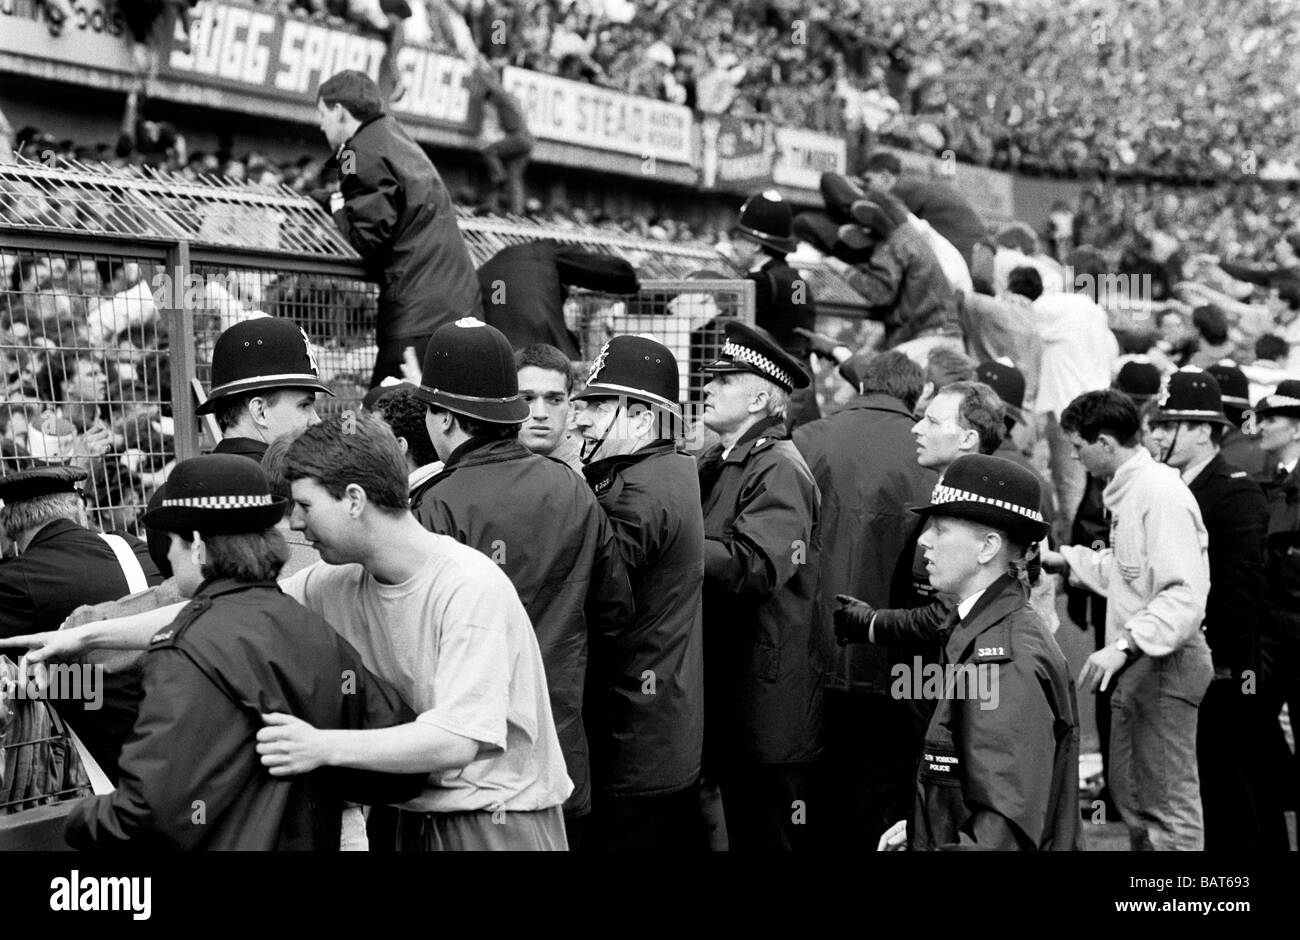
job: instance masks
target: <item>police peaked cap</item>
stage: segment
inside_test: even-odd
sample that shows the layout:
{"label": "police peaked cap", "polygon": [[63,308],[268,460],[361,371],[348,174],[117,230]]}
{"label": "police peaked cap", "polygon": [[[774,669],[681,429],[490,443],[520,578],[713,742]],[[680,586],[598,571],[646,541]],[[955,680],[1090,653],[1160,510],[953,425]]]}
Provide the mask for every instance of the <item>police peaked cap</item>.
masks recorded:
{"label": "police peaked cap", "polygon": [[71,466],[52,466],[37,468],[0,476],[0,500],[8,505],[49,495],[67,492],[79,492],[78,484],[87,479],[88,473],[83,469]]}
{"label": "police peaked cap", "polygon": [[920,515],[952,517],[984,524],[1035,542],[1045,537],[1048,526],[1041,512],[1041,483],[1033,472],[1009,460],[990,455],[971,454],[960,457],[952,463],[934,488],[929,504],[912,510]]}
{"label": "police peaked cap", "polygon": [[1300,418],[1300,380],[1289,379],[1278,384],[1274,393],[1263,398],[1257,405],[1255,411],[1257,418],[1273,415],[1284,417]]}
{"label": "police peaked cap", "polygon": [[206,534],[239,534],[260,532],[273,527],[284,517],[288,502],[286,498],[272,496],[267,480],[259,463],[236,454],[211,454],[180,461],[168,477],[161,501],[143,515],[144,524],[152,530],[177,533],[188,537],[193,530]]}
{"label": "police peaked cap", "polygon": [[728,320],[725,325],[725,342],[719,359],[703,367],[706,373],[730,373],[745,372],[757,375],[772,382],[788,392],[807,387],[810,383],[810,378],[799,361],[784,350],[766,330],[735,320]]}
{"label": "police peaked cap", "polygon": [[286,318],[259,317],[234,324],[218,337],[212,355],[212,388],[206,401],[195,410],[200,414],[212,412],[220,401],[231,397],[269,389],[300,389],[324,392],[332,396],[333,392],[320,381],[316,360],[306,333],[294,322]]}

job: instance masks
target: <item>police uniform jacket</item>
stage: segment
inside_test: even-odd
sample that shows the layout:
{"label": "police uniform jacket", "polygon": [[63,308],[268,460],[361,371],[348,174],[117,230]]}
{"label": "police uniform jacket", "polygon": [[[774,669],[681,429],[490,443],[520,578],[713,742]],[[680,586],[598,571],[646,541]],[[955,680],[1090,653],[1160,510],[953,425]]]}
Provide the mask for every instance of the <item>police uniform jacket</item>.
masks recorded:
{"label": "police uniform jacket", "polygon": [[[1300,668],[1297,664],[1300,660],[1300,463],[1290,473],[1267,483],[1264,487],[1269,509],[1266,539],[1267,556],[1264,642],[1266,659],[1265,672],[1283,667],[1292,678]],[[1285,662],[1278,662],[1278,655],[1285,655]]]}
{"label": "police uniform jacket", "polygon": [[823,645],[831,652],[828,665],[827,688],[887,694],[890,682],[887,652],[881,647],[863,643],[840,646],[835,642],[832,619],[836,594],[849,594],[882,609],[895,603],[890,591],[896,564],[905,551],[918,518],[906,508],[926,502],[937,475],[916,463],[911,428],[915,420],[900,400],[878,392],[857,396],[833,416],[798,427],[791,437],[813,473],[822,497],[820,526],[821,606],[819,611]]}
{"label": "police uniform jacket", "polygon": [[746,277],[755,282],[755,321],[757,326],[769,332],[783,349],[803,362],[808,360],[811,348],[811,340],[795,332],[795,327],[816,331],[816,309],[811,287],[785,257],[772,257],[757,270],[749,272]]}
{"label": "police uniform jacket", "polygon": [[386,338],[431,334],[439,327],[480,309],[479,289],[472,262],[459,229],[455,209],[446,188],[431,160],[391,115],[382,115],[363,123],[341,150],[341,162],[352,161],[352,167],[342,166],[340,190],[346,202],[333,216],[340,230],[363,259],[380,288],[377,333],[381,346]]}
{"label": "police uniform jacket", "polygon": [[[1078,776],[1079,730],[1075,690],[1067,661],[1017,580],[1004,574],[985,591],[964,620],[954,614],[937,633],[943,645],[940,667],[968,667],[961,684],[946,686],[931,718],[917,772],[915,808],[908,836],[913,849],[1072,850],[1079,848]],[[915,639],[877,620],[875,640],[886,645]],[[977,670],[996,670],[981,683]],[[914,694],[918,683],[913,679],[907,692]]]}
{"label": "police uniform jacket", "polygon": [[113,793],[88,798],[72,809],[67,826],[67,841],[76,848],[162,848],[188,850],[338,850],[343,801],[378,804],[414,799],[426,781],[423,774],[392,775],[328,767],[303,775],[271,777],[256,751],[256,736],[265,713],[289,713],[321,729],[383,728],[413,721],[414,713],[388,683],[367,671],[355,649],[318,616],[282,593],[274,582],[246,583],[220,579],[205,582],[172,624],[153,637],[144,666],[144,695],[134,732],[121,754],[119,786]]}
{"label": "police uniform jacket", "polygon": [[1219,454],[1188,485],[1197,501],[1209,536],[1210,587],[1204,623],[1216,673],[1229,671],[1236,678],[1248,669],[1259,675],[1259,608],[1266,591],[1265,576],[1265,539],[1268,520],[1268,506],[1262,491],[1245,470],[1234,468]]}
{"label": "police uniform jacket", "polygon": [[616,637],[634,618],[632,589],[609,521],[586,482],[561,462],[531,453],[516,440],[475,439],[466,442],[449,456],[443,469],[412,495],[412,511],[427,530],[453,538],[493,558],[511,580],[534,626],[543,660],[557,733],[575,789],[564,808],[572,816],[590,810],[589,753],[582,712],[590,635]]}
{"label": "police uniform jacket", "polygon": [[593,776],[597,786],[614,793],[672,793],[692,785],[700,775],[704,732],[702,603],[704,534],[696,461],[676,451],[672,441],[659,441],[634,453],[593,462],[584,469],[600,504],[608,515],[634,591],[635,617],[613,636],[599,636],[593,643],[586,712],[592,740]]}
{"label": "police uniform jacket", "polygon": [[706,763],[723,754],[759,762],[792,762],[819,758],[823,723],[823,687],[826,656],[817,614],[819,583],[819,490],[805,461],[788,438],[782,419],[773,418],[758,422],[724,455],[719,444],[699,458],[705,532],[705,579]]}
{"label": "police uniform jacket", "polygon": [[[130,593],[130,587],[113,550],[99,535],[69,520],[59,518],[41,528],[22,555],[0,562],[0,636],[12,636],[57,629],[77,607],[115,600]],[[118,755],[134,723],[142,691],[139,676],[134,670],[121,673],[104,673],[101,678],[102,700],[98,709],[86,709],[76,705],[59,709],[60,716],[74,728],[109,778],[116,781]],[[130,535],[118,533],[130,547],[151,587],[163,581],[145,542]]]}

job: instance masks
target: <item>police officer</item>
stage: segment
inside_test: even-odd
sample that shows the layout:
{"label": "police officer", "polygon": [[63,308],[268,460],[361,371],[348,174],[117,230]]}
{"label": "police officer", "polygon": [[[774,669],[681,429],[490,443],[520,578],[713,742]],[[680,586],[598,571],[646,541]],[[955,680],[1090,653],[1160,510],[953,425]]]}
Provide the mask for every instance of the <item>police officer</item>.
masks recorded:
{"label": "police officer", "polygon": [[[1079,848],[1078,775],[1079,731],[1075,692],[1068,664],[1043,620],[1028,603],[1025,550],[1045,535],[1048,526],[1041,512],[1041,484],[1032,472],[1000,457],[968,454],[955,460],[934,490],[929,505],[914,510],[928,519],[921,541],[935,587],[958,600],[954,613],[937,629],[923,621],[870,622],[869,611],[849,603],[836,612],[837,633],[899,648],[938,639],[942,645],[939,672],[942,692],[929,725],[916,776],[916,803],[910,826],[900,821],[881,837],[880,849],[900,849],[906,840],[913,849],[1073,850]],[[903,695],[927,694],[924,678],[902,672],[896,692]]]}
{"label": "police officer", "polygon": [[[207,399],[196,408],[197,415],[214,414],[222,436],[212,453],[236,454],[259,462],[272,441],[320,422],[315,406],[316,393],[334,394],[320,379],[316,359],[307,334],[290,319],[263,316],[235,323],[219,336],[213,348],[211,373],[212,387]],[[150,550],[164,574],[171,574],[166,564],[167,535],[148,532]],[[147,506],[152,511],[165,496],[166,484],[157,490]]]}
{"label": "police officer", "polygon": [[[802,368],[809,372],[810,338],[798,330],[814,331],[816,327],[816,309],[810,286],[785,257],[797,249],[798,242],[792,235],[793,219],[790,207],[774,189],[752,195],[742,206],[734,234],[753,246],[738,257],[740,265],[747,269],[746,277],[755,282],[755,323],[770,334],[785,352],[799,361]],[[787,423],[791,427],[820,417],[814,391],[809,384],[792,393]]]}
{"label": "police officer", "polygon": [[1214,676],[1202,702],[1197,725],[1197,754],[1207,850],[1260,851],[1286,843],[1285,821],[1281,814],[1265,813],[1263,796],[1269,785],[1260,760],[1258,701],[1260,606],[1264,593],[1265,532],[1268,514],[1264,493],[1245,471],[1226,462],[1219,447],[1231,425],[1224,412],[1219,386],[1211,374],[1188,366],[1168,377],[1150,419],[1152,440],[1158,445],[1162,461],[1178,470],[1197,501],[1209,536],[1210,586],[1203,625],[1212,656]]}
{"label": "police officer", "polygon": [[1264,679],[1263,695],[1272,724],[1270,730],[1274,739],[1274,754],[1292,765],[1289,771],[1276,767],[1277,779],[1290,781],[1292,792],[1283,798],[1293,801],[1300,797],[1300,757],[1292,758],[1275,719],[1285,701],[1292,716],[1300,715],[1300,380],[1286,380],[1255,406],[1261,446],[1277,464],[1273,476],[1263,485],[1268,504],[1265,617],[1266,630],[1262,638]]}
{"label": "police officer", "polygon": [[[0,638],[56,629],[77,606],[112,600],[159,583],[163,580],[143,541],[127,534],[101,534],[89,529],[79,485],[88,476],[85,470],[69,466],[36,468],[0,478],[0,521],[7,537],[16,543],[20,555],[0,562]],[[85,703],[68,703],[58,711],[82,738],[88,750],[111,779],[116,779],[118,753],[133,723],[140,692],[139,682],[129,675],[103,674],[102,700],[97,707],[84,708]]]}
{"label": "police officer", "polygon": [[611,851],[701,849],[706,844],[696,785],[700,775],[704,731],[702,610],[704,530],[695,460],[677,451],[675,440],[682,423],[678,363],[668,347],[642,336],[614,336],[597,355],[583,392],[576,397],[586,402],[575,418],[586,445],[585,476],[613,526],[617,544],[634,589],[635,617],[614,635],[593,638],[586,711],[592,740],[595,826],[599,846]]}
{"label": "police officer", "polygon": [[1243,426],[1250,406],[1249,393],[1249,381],[1242,370],[1230,360],[1225,360],[1207,368],[1207,372],[1218,382],[1222,395],[1224,411],[1230,425],[1223,435],[1219,451],[1226,462],[1238,469],[1245,470],[1250,477],[1258,482],[1266,481],[1274,470],[1274,461],[1261,449],[1257,435],[1244,433]]}
{"label": "police officer", "polygon": [[586,482],[560,461],[532,453],[518,439],[519,428],[529,412],[520,395],[514,353],[504,334],[480,320],[468,316],[435,331],[426,348],[421,383],[412,394],[427,406],[426,426],[443,468],[411,495],[411,510],[427,530],[453,538],[493,558],[512,582],[535,629],[545,670],[556,728],[574,790],[564,807],[570,849],[581,846],[581,821],[592,808],[588,748],[582,713],[590,636],[614,636],[633,619],[632,589],[608,519]]}
{"label": "police officer", "polygon": [[122,753],[120,784],[112,793],[91,797],[78,804],[69,816],[67,836],[73,847],[274,850],[338,850],[343,799],[384,803],[413,798],[423,786],[425,774],[392,775],[332,770],[290,777],[267,774],[253,742],[268,715],[293,715],[320,727],[350,729],[402,725],[415,717],[391,685],[367,671],[357,651],[322,619],[280,591],[275,579],[289,552],[275,524],[284,516],[286,498],[272,496],[260,467],[235,455],[209,455],[180,462],[170,477],[169,496],[144,518],[150,527],[169,533],[169,555],[182,596],[194,598],[168,627],[155,635],[145,658],[143,698],[133,734]]}
{"label": "police officer", "polygon": [[729,845],[734,850],[789,850],[806,847],[817,801],[811,793],[815,764],[822,750],[824,651],[816,624],[819,542],[818,523],[820,495],[808,465],[787,437],[785,414],[792,391],[810,386],[802,365],[763,329],[728,321],[721,358],[704,368],[714,376],[704,389],[703,423],[722,438],[700,458],[699,469],[706,543],[704,605],[706,693],[705,765],[721,787]]}

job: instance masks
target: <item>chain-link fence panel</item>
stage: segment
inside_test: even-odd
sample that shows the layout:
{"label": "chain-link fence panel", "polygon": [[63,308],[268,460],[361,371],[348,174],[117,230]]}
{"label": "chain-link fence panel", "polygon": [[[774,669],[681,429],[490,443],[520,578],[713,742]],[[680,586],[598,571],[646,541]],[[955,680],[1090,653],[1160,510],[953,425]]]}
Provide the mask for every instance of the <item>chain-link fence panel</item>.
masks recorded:
{"label": "chain-link fence panel", "polygon": [[623,334],[644,334],[666,345],[677,359],[680,377],[679,400],[690,412],[703,401],[703,388],[709,378],[702,368],[719,356],[723,344],[725,323],[732,319],[754,324],[755,289],[752,280],[677,279],[673,280],[641,280],[639,294],[626,297],[574,290],[565,305],[566,326],[579,338],[584,362],[589,363],[611,336]]}
{"label": "chain-link fence panel", "polygon": [[160,256],[115,254],[92,249],[33,250],[0,235],[0,263],[6,276],[0,295],[0,349],[5,371],[0,417],[0,474],[8,474],[40,464],[72,464],[90,474],[82,486],[89,523],[102,531],[140,533],[139,515],[174,453],[168,328],[159,306],[168,302],[155,287],[155,279],[163,270]]}

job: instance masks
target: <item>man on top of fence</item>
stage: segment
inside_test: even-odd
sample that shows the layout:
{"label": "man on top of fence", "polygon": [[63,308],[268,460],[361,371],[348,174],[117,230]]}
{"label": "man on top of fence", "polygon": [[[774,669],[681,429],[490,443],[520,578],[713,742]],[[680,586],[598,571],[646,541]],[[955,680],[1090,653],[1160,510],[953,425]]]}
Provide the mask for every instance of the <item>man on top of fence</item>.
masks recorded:
{"label": "man on top of fence", "polygon": [[458,227],[455,209],[446,188],[431,160],[391,115],[385,113],[383,97],[374,82],[360,71],[344,70],[320,84],[317,105],[321,128],[336,154],[340,173],[340,191],[331,196],[330,210],[340,230],[363,259],[380,286],[377,332],[378,353],[370,387],[375,387],[386,376],[400,376],[404,348],[414,347],[417,361],[421,360],[429,338],[439,326],[479,312],[482,297],[471,259]]}

